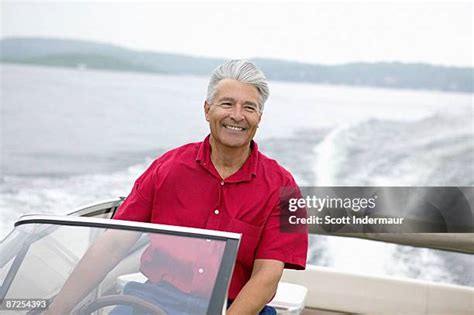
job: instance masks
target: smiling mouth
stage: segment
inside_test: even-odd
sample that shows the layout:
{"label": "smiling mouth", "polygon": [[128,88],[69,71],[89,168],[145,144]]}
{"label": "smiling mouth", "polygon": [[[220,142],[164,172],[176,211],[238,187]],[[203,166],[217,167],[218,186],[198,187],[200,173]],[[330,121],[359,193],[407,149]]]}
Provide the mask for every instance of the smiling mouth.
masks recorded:
{"label": "smiling mouth", "polygon": [[245,131],[247,128],[236,126],[224,124],[224,128],[235,131]]}

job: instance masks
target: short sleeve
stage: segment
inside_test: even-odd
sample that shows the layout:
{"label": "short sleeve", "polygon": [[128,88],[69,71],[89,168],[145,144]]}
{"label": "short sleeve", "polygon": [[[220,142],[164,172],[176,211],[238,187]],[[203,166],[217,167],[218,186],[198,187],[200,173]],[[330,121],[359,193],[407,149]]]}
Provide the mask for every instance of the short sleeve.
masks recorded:
{"label": "short sleeve", "polygon": [[155,188],[156,182],[155,183],[156,173],[159,168],[160,162],[157,158],[135,182],[131,192],[114,215],[112,219],[144,222],[150,222],[153,205]]}
{"label": "short sleeve", "polygon": [[[281,261],[285,263],[285,268],[301,270],[305,269],[308,249],[308,231],[306,225],[293,226],[289,227],[287,202],[288,198],[296,197],[297,198],[301,197],[300,191],[292,177],[285,187],[281,187],[278,200],[276,201],[271,213],[262,231],[261,237],[258,245],[256,251],[255,259],[272,259]],[[298,216],[306,216],[306,210],[302,209]]]}

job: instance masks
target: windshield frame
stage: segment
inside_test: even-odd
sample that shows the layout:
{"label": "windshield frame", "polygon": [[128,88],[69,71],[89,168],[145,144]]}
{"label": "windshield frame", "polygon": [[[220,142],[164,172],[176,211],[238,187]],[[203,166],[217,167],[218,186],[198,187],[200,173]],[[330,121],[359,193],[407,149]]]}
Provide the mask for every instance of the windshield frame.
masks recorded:
{"label": "windshield frame", "polygon": [[[209,306],[207,311],[207,315],[220,314],[227,304],[227,294],[236,259],[241,237],[241,234],[236,233],[184,227],[140,222],[86,217],[47,215],[26,215],[21,217],[14,224],[15,228],[22,225],[35,224],[43,224],[65,226],[74,226],[111,229],[116,229],[134,231],[144,233],[154,233],[215,240],[225,242],[225,246],[215,283],[209,302]],[[15,263],[12,267],[20,265],[30,245],[27,241],[25,252],[21,257],[18,254],[15,258]],[[47,235],[46,234],[37,238],[31,235],[30,240],[36,241]],[[9,286],[2,286],[2,291],[6,294]],[[2,285],[8,284],[8,282],[4,282]],[[16,273],[14,269],[13,277]]]}

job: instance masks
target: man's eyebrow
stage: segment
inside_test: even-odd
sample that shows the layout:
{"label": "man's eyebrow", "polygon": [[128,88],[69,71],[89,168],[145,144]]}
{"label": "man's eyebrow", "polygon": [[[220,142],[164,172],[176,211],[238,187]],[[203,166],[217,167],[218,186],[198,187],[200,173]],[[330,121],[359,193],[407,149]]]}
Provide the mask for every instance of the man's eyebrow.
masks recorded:
{"label": "man's eyebrow", "polygon": [[250,101],[247,101],[243,104],[247,105],[251,105],[257,107],[258,107],[258,104]]}
{"label": "man's eyebrow", "polygon": [[219,99],[218,102],[226,101],[230,101],[234,103],[235,103],[235,99],[234,99],[230,97],[223,97]]}
{"label": "man's eyebrow", "polygon": [[[219,103],[224,101],[228,101],[234,103],[237,101],[234,98],[230,97],[223,97],[219,99],[218,100]],[[254,102],[250,101],[247,101],[243,104],[248,105],[250,105],[256,107],[258,107],[258,104]]]}

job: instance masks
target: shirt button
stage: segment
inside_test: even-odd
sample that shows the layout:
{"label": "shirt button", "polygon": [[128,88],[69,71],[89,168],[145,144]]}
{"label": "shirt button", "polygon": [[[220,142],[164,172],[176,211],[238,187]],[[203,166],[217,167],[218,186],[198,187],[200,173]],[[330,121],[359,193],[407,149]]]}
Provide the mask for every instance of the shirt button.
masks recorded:
{"label": "shirt button", "polygon": [[215,209],[214,212],[217,216],[219,214],[219,210],[217,209]]}
{"label": "shirt button", "polygon": [[222,187],[225,183],[224,181],[221,181],[220,185],[221,184]]}
{"label": "shirt button", "polygon": [[210,243],[212,241],[210,239],[206,239],[206,242]]}
{"label": "shirt button", "polygon": [[204,271],[204,269],[203,268],[199,268],[198,271],[201,275]]}

